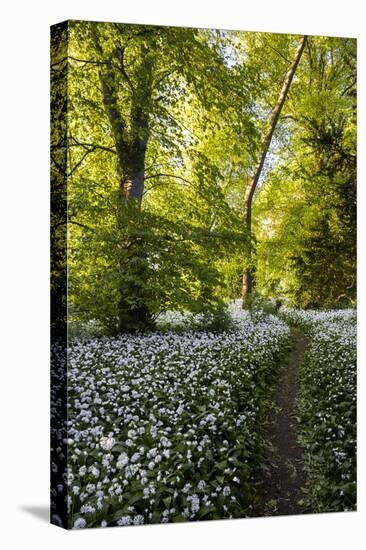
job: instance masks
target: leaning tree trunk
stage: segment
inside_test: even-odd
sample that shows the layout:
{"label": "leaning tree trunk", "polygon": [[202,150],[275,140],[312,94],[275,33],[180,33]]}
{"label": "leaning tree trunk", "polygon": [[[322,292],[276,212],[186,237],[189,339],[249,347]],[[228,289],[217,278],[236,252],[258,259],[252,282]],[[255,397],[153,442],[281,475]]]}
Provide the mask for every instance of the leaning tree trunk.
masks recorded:
{"label": "leaning tree trunk", "polygon": [[[263,139],[263,146],[258,158],[252,175],[249,181],[245,192],[243,214],[245,226],[249,235],[251,235],[252,223],[252,204],[255,191],[262,172],[267,153],[269,149],[275,128],[287,96],[291,83],[299,62],[306,43],[306,36],[303,37],[296,51],[294,59],[285,76],[281,90],[276,104],[271,114]],[[253,268],[250,254],[248,265],[243,269],[242,288],[242,308],[248,308],[248,300],[252,290],[253,284]]]}

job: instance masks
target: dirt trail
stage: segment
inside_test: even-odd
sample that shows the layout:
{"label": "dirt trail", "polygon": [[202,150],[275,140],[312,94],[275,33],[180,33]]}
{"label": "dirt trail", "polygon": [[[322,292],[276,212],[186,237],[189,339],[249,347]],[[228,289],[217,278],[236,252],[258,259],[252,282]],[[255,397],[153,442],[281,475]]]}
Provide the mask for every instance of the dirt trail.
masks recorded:
{"label": "dirt trail", "polygon": [[303,452],[297,441],[297,437],[292,416],[294,412],[295,401],[298,388],[298,371],[304,355],[307,342],[305,337],[301,332],[293,330],[295,345],[290,355],[286,366],[281,373],[278,387],[274,395],[274,402],[276,406],[273,412],[268,429],[268,436],[273,448],[269,471],[263,475],[261,482],[264,499],[269,505],[265,515],[286,515],[302,513],[302,511],[297,503],[301,497],[301,488],[304,484],[305,478],[303,470]]}

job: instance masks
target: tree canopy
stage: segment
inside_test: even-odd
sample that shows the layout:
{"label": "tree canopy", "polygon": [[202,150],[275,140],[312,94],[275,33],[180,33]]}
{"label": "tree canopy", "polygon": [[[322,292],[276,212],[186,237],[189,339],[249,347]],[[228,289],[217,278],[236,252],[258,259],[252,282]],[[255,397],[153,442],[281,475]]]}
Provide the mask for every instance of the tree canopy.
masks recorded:
{"label": "tree canopy", "polygon": [[[252,265],[256,292],[304,307],[347,304],[355,300],[356,94],[356,43],[354,39],[309,37],[278,120],[254,198],[251,232],[244,222],[244,199],[255,163],[262,148],[262,135],[301,37],[293,35],[71,21],[54,28],[51,43],[52,143],[52,192],[55,203],[64,207],[53,208],[53,234],[57,237],[60,225],[67,224],[69,314],[77,322],[96,320],[107,334],[151,328],[159,314],[169,309],[216,314],[222,312],[226,301],[240,296],[243,267]],[[58,264],[66,262],[55,255],[55,273],[62,271]],[[60,196],[67,186],[67,204]]]}

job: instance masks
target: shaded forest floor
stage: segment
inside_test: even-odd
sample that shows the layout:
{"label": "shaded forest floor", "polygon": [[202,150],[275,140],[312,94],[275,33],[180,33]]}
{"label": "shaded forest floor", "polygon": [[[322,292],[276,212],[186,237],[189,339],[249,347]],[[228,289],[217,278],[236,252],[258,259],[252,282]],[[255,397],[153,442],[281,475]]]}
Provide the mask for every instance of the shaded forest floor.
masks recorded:
{"label": "shaded forest floor", "polygon": [[293,330],[294,346],[286,365],[280,374],[280,380],[273,396],[274,406],[269,419],[268,438],[272,449],[268,467],[257,481],[266,507],[265,515],[290,515],[304,513],[299,504],[302,495],[301,491],[305,481],[303,451],[298,443],[295,422],[293,417],[298,388],[298,373],[300,365],[303,359],[307,344],[305,336],[298,330]]}
{"label": "shaded forest floor", "polygon": [[[231,314],[238,330],[210,332],[189,316],[181,314],[166,318],[167,329],[143,334],[73,340],[69,354],[72,370],[68,390],[70,446],[76,443],[82,455],[77,462],[73,460],[54,482],[63,481],[69,472],[74,476],[73,486],[88,496],[83,500],[75,498],[68,520],[72,528],[99,527],[102,520],[107,526],[223,519],[227,517],[248,517],[281,516],[330,511],[355,510],[356,504],[355,412],[356,406],[356,315],[354,310],[305,311],[285,309],[278,315],[252,315],[233,304]],[[57,366],[65,364],[64,347],[57,347],[53,375],[55,388],[64,388],[64,371]],[[65,443],[59,439],[65,420],[60,411],[53,435],[55,448]],[[116,474],[117,490],[129,485],[121,501],[106,471]],[[102,490],[105,495],[105,513],[94,507]],[[83,468],[87,454],[95,458],[90,470]],[[89,437],[91,420],[98,428],[95,437]],[[85,390],[94,387],[93,399],[85,400]],[[56,408],[62,402],[54,391],[52,396]],[[90,483],[90,476],[98,480],[99,486]],[[232,399],[228,399],[226,388],[230,388]],[[131,471],[137,477],[131,484]],[[302,449],[298,442],[300,432]]]}

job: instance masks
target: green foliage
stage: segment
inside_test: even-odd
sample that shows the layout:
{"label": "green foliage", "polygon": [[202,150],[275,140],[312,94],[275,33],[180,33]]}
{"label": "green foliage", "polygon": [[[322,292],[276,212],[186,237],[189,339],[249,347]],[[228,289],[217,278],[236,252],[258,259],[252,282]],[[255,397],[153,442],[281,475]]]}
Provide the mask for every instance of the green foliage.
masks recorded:
{"label": "green foliage", "polygon": [[[245,164],[239,153],[239,144],[250,140],[251,125],[249,96],[238,94],[238,84],[249,90],[251,84],[245,84],[246,67],[226,65],[224,46],[229,44],[231,37],[212,31],[143,26],[72,22],[68,25],[69,39],[68,65],[69,113],[68,139],[65,144],[68,154],[69,212],[69,301],[74,325],[96,321],[107,334],[152,328],[158,315],[169,308],[220,316],[224,299],[237,294],[239,267],[248,246],[248,239],[242,225],[240,203],[231,199],[235,182],[240,182]],[[138,179],[140,187],[132,199],[128,195]],[[217,146],[224,139],[228,150],[218,154]],[[238,107],[242,113],[241,119],[236,118]]]}
{"label": "green foliage", "polygon": [[253,313],[275,314],[280,306],[280,300],[269,299],[257,290],[255,289],[251,294],[248,300],[248,309]]}
{"label": "green foliage", "polygon": [[259,288],[269,296],[285,296],[290,304],[302,307],[340,307],[355,303],[356,293],[356,143],[355,120],[355,41],[346,39],[321,39],[311,38],[297,81],[294,85],[288,118],[282,122],[282,133],[287,136],[284,145],[278,149],[278,160],[259,192],[255,208],[256,232],[258,239],[256,276]]}
{"label": "green foliage", "polygon": [[209,331],[215,333],[225,332],[229,332],[233,331],[237,328],[237,324],[233,319],[226,307],[221,307],[215,311],[193,316],[190,324],[193,330],[204,331]]}
{"label": "green foliage", "polygon": [[[243,220],[243,196],[261,144],[261,137],[298,36],[71,21],[64,25],[67,47],[56,32],[53,44],[52,85],[53,228],[55,239],[63,249],[68,238],[69,284],[69,305],[73,320],[82,324],[94,319],[108,333],[151,329],[159,312],[173,309],[207,313],[221,312],[223,301],[239,298],[241,290],[243,266],[251,262],[259,292],[265,299],[278,298],[303,307],[342,306],[355,301],[355,200],[356,194],[355,153],[355,40],[347,39],[310,37],[280,119],[255,200],[253,216],[254,236],[246,235]],[[57,260],[54,253],[53,284],[56,290],[65,284],[65,258]],[[61,91],[65,94],[66,72],[68,101],[63,103]]]}
{"label": "green foliage", "polygon": [[[217,258],[234,248],[242,246],[246,241],[245,236],[231,232],[208,231],[198,226],[169,221],[161,217],[139,209],[136,203],[123,201],[117,208],[119,214],[118,229],[101,234],[92,230],[86,231],[82,239],[82,246],[70,247],[69,263],[70,267],[70,298],[73,304],[74,320],[86,321],[91,318],[102,324],[108,333],[142,330],[153,325],[157,316],[167,310],[190,311],[194,313],[202,312],[213,316],[210,323],[223,323],[223,302],[220,296],[220,288],[224,282],[214,263],[207,261],[207,253]],[[93,265],[86,261],[92,253],[94,258]]]}

